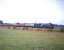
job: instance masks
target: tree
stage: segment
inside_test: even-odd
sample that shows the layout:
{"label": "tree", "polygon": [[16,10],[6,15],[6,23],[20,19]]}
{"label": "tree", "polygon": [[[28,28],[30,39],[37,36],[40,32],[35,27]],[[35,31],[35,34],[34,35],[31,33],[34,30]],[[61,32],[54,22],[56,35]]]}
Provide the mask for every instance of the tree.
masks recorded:
{"label": "tree", "polygon": [[55,26],[51,23],[49,23],[49,31],[54,31],[52,30],[54,27]]}
{"label": "tree", "polygon": [[55,26],[51,23],[49,23],[50,27],[50,29],[53,29],[54,27]]}
{"label": "tree", "polygon": [[3,22],[4,21],[0,20],[0,24],[3,24]]}
{"label": "tree", "polygon": [[21,24],[19,22],[15,24]]}

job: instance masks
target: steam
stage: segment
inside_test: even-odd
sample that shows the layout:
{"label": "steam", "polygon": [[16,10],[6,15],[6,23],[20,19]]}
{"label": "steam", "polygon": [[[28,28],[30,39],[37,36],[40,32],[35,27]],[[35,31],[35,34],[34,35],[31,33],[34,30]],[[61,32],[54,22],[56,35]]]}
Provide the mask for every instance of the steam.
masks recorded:
{"label": "steam", "polygon": [[0,0],[0,5],[3,4],[5,4],[7,0]]}

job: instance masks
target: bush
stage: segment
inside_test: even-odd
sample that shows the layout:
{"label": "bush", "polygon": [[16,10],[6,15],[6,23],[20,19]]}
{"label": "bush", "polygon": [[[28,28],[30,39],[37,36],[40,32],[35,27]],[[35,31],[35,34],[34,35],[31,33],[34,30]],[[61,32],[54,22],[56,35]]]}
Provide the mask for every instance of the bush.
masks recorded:
{"label": "bush", "polygon": [[60,29],[60,32],[64,32],[64,29]]}

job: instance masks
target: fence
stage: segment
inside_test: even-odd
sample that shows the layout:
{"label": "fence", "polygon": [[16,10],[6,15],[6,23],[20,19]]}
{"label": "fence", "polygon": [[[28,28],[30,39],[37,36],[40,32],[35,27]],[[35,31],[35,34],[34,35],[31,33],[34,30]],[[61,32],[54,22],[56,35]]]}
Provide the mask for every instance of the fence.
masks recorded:
{"label": "fence", "polygon": [[0,29],[12,29],[23,30],[30,31],[41,32],[64,32],[64,29],[54,29],[42,28],[38,28],[26,27],[13,27],[15,26],[11,27],[13,26],[7,27],[8,26],[4,27],[0,27]]}

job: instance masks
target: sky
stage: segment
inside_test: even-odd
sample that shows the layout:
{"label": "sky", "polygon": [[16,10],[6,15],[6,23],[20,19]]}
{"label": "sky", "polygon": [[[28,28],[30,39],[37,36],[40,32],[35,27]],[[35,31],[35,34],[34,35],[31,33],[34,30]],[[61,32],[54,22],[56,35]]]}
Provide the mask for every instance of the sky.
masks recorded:
{"label": "sky", "polygon": [[42,23],[49,23],[49,22],[57,24],[64,24],[64,16],[63,18],[64,14],[63,16],[64,10],[64,9],[62,9],[64,5],[64,3],[63,5],[64,1],[60,0],[0,0],[0,20],[4,20],[2,21],[9,23],[14,23],[18,22],[23,23],[35,23],[33,22]]}

